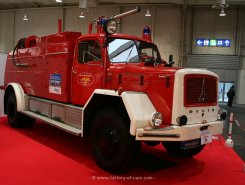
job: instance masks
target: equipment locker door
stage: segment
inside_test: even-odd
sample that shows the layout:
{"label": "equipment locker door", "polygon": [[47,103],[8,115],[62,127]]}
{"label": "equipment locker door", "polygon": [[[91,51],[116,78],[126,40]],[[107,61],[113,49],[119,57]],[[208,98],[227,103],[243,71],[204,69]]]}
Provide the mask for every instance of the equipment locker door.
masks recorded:
{"label": "equipment locker door", "polygon": [[72,71],[72,103],[74,104],[81,105],[85,105],[85,104],[95,89],[101,88],[103,75],[103,69],[102,54],[101,49],[98,42],[95,40],[84,40],[79,43],[78,43],[75,60],[73,64]]}

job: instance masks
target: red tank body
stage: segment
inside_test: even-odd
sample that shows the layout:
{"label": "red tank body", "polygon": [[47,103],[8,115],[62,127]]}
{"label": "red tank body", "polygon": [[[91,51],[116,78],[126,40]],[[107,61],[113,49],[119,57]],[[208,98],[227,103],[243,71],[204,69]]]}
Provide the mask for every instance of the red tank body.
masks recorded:
{"label": "red tank body", "polygon": [[[16,82],[21,84],[24,90],[27,94],[39,97],[56,100],[57,101],[70,103],[71,99],[71,70],[73,59],[75,43],[76,39],[82,34],[78,32],[64,32],[37,38],[35,46],[22,49],[18,49],[18,53],[15,57],[16,62],[22,64],[27,64],[27,67],[18,67],[13,64],[13,53],[11,52],[9,53],[6,65],[5,78],[5,84],[12,82]],[[60,73],[61,81],[61,92],[54,93],[50,93],[49,87],[51,82],[52,75]]]}

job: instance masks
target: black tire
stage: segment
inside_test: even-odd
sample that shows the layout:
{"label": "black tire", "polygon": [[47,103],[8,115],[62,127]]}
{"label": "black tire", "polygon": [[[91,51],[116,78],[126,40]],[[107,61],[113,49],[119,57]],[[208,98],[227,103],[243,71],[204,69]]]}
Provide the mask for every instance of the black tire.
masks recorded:
{"label": "black tire", "polygon": [[129,130],[129,123],[126,123],[119,114],[111,110],[103,110],[96,114],[96,115],[92,122],[92,127],[90,136],[92,153],[95,160],[98,165],[103,169],[112,173],[122,173],[130,169],[135,161],[135,157],[137,149],[136,142],[134,138],[130,135]]}
{"label": "black tire", "polygon": [[194,148],[185,149],[181,149],[181,142],[172,142],[168,141],[170,142],[162,142],[162,143],[164,147],[167,151],[169,153],[174,156],[181,157],[191,157],[196,155],[202,151],[204,149],[205,145],[200,145]]}
{"label": "black tire", "polygon": [[19,128],[22,127],[28,127],[33,125],[35,121],[36,120],[20,113],[17,111],[17,107],[16,98],[14,93],[11,93],[8,98],[7,103],[7,112],[8,122],[11,127]]}

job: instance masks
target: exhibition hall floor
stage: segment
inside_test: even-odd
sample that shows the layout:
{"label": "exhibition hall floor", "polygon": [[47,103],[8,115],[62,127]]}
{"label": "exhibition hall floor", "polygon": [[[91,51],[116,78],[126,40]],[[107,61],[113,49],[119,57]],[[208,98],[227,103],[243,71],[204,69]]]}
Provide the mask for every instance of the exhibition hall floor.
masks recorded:
{"label": "exhibition hall floor", "polygon": [[184,185],[207,185],[211,184],[216,185],[244,185],[245,180],[244,163],[232,148],[226,148],[222,136],[216,138],[212,144],[208,144],[200,154],[190,159],[172,157],[166,153],[161,145],[151,148],[144,145],[142,155],[138,158],[137,165],[131,170],[125,174],[121,175],[110,174],[100,169],[95,163],[89,152],[88,142],[78,137],[66,133],[41,122],[37,122],[32,128],[18,129],[9,128],[6,117],[0,118],[0,185],[81,185],[92,184],[96,185],[109,184],[156,184],[169,185],[173,184]]}

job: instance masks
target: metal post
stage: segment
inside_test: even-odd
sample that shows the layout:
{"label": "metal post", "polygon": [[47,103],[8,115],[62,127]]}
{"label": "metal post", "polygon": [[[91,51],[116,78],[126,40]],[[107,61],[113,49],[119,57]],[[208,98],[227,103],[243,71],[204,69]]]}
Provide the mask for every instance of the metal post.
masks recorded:
{"label": "metal post", "polygon": [[225,142],[225,146],[228,147],[233,147],[234,145],[232,138],[231,139],[232,133],[232,124],[234,120],[234,114],[232,113],[230,113],[230,117],[229,130],[228,137]]}

